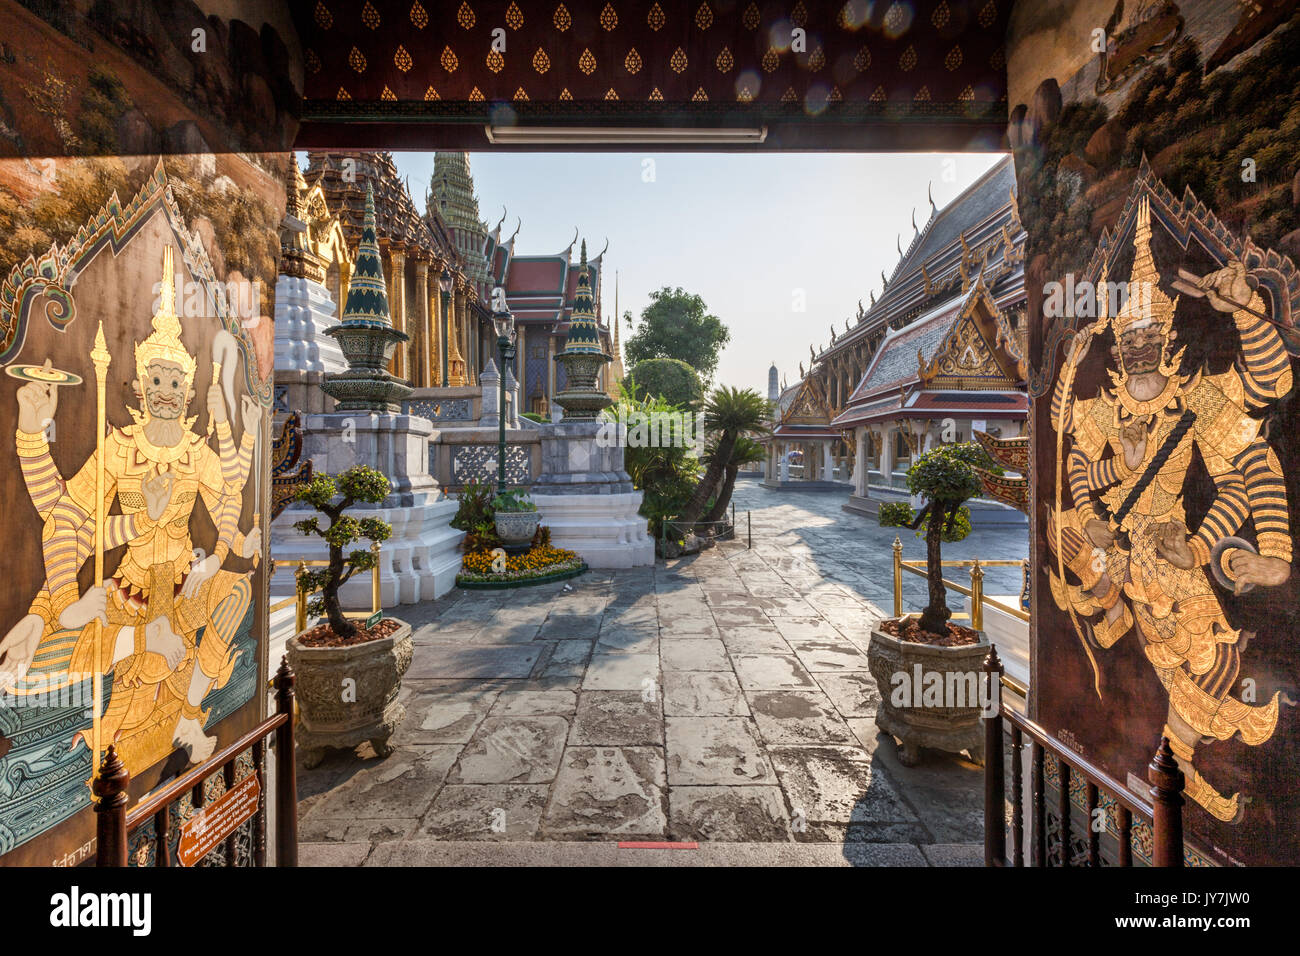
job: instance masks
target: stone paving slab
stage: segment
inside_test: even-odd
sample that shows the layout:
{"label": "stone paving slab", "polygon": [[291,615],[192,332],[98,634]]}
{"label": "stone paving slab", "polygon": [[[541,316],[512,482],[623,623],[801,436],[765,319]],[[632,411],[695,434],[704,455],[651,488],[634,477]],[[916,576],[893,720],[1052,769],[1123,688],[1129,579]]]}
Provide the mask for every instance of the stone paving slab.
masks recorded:
{"label": "stone paving slab", "polygon": [[[303,863],[515,865],[520,862],[660,866],[729,864],[960,865],[982,862],[982,770],[961,756],[924,751],[919,767],[902,767],[895,743],[874,725],[881,694],[865,663],[870,629],[890,605],[893,530],[840,510],[840,496],[768,491],[744,479],[736,489],[736,508],[753,512],[754,548],[737,541],[649,568],[588,573],[569,581],[503,592],[461,592],[401,610],[414,630],[415,654],[399,695],[408,715],[393,737],[395,753],[379,759],[367,744],[331,754],[318,768],[299,771]],[[945,547],[945,557],[1023,557],[1027,535],[978,529],[966,541]],[[617,850],[618,839],[699,840],[699,851],[669,852]],[[925,600],[924,581],[906,579],[903,597],[913,611]],[[907,536],[904,557],[922,558],[924,543]]]}

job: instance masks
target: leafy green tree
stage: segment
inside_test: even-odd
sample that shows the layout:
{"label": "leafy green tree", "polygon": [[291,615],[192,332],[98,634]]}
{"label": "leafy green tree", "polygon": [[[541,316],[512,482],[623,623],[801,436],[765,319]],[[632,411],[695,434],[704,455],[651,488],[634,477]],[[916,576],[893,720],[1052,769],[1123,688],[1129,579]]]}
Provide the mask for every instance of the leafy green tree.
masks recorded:
{"label": "leafy green tree", "polygon": [[[643,492],[643,500],[639,513],[648,519],[648,531],[653,538],[659,536],[664,518],[678,514],[689,499],[700,472],[700,463],[687,445],[655,445],[635,444],[625,448],[624,466],[636,488]],[[636,422],[642,414],[648,422],[658,415],[678,415],[681,411],[658,396],[636,398],[631,382],[624,379],[617,403],[605,410],[604,415],[610,421]]]}
{"label": "leafy green tree", "polygon": [[703,299],[680,288],[672,289],[666,286],[650,294],[651,303],[642,311],[640,324],[636,332],[623,343],[626,359],[633,366],[647,359],[658,358],[678,359],[693,367],[704,381],[709,381],[716,370],[721,349],[730,341],[730,332],[719,318],[709,313]]}
{"label": "leafy green tree", "polygon": [[765,461],[766,449],[747,435],[742,435],[737,438],[729,460],[725,466],[723,481],[713,505],[703,519],[709,522],[722,520],[732,497],[736,480],[741,466]]}
{"label": "leafy green tree", "polygon": [[320,597],[313,600],[310,607],[314,614],[323,610],[335,634],[342,638],[352,637],[358,628],[343,615],[338,596],[339,588],[357,573],[372,570],[376,555],[365,549],[354,549],[345,557],[344,548],[363,539],[381,543],[392,535],[391,525],[372,517],[358,519],[344,513],[356,503],[378,504],[387,497],[391,489],[390,480],[378,470],[365,466],[356,466],[335,477],[324,474],[316,474],[310,482],[296,493],[294,500],[310,504],[330,520],[330,525],[322,530],[317,516],[295,522],[294,527],[303,534],[314,534],[323,538],[329,546],[329,562],[328,567],[308,570],[300,579],[300,585],[310,591],[320,588]]}
{"label": "leafy green tree", "polygon": [[685,507],[678,517],[679,523],[684,529],[698,522],[715,490],[719,485],[739,439],[761,434],[766,431],[765,423],[770,413],[769,402],[753,389],[740,389],[724,386],[716,389],[711,393],[704,410],[704,424],[706,430],[716,435],[716,449],[702,479],[698,483]]}
{"label": "leafy green tree", "polygon": [[926,503],[916,518],[912,527],[926,522],[927,571],[929,603],[923,612],[919,623],[922,630],[939,635],[947,634],[946,625],[951,613],[946,604],[946,589],[943,583],[941,544],[946,527],[954,523],[959,510],[965,501],[978,495],[982,489],[981,481],[972,466],[987,468],[993,463],[986,452],[976,443],[941,445],[921,455],[907,472],[908,491],[926,498]]}
{"label": "leafy green tree", "polygon": [[703,398],[703,386],[694,368],[685,362],[675,358],[653,358],[639,361],[631,371],[632,390],[636,398],[661,397],[669,404],[682,409],[696,409]]}

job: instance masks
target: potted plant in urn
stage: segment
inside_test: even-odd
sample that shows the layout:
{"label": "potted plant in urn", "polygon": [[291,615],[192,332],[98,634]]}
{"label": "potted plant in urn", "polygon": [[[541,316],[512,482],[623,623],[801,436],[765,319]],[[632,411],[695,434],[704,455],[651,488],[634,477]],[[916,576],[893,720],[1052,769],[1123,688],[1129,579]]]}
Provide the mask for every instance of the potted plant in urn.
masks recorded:
{"label": "potted plant in urn", "polygon": [[535,505],[523,489],[500,491],[491,502],[496,532],[507,552],[513,554],[522,553],[530,547],[538,528],[540,516]]}
{"label": "potted plant in urn", "polygon": [[978,445],[969,443],[939,446],[921,455],[908,472],[908,489],[926,500],[910,527],[925,524],[929,602],[921,615],[882,620],[873,630],[868,649],[869,667],[879,687],[881,701],[875,721],[880,730],[900,740],[899,759],[905,765],[915,765],[923,746],[957,753],[965,749],[977,763],[983,760],[982,704],[990,699],[982,667],[991,645],[984,633],[951,622],[944,586],[941,547],[945,534],[951,532],[964,502],[980,492],[982,485],[972,466],[989,467],[989,458]]}
{"label": "potted plant in urn", "polygon": [[391,752],[388,741],[406,713],[397,699],[401,678],[411,663],[413,648],[410,625],[394,617],[358,622],[343,615],[338,590],[356,574],[373,570],[377,554],[364,548],[346,549],[364,539],[378,544],[391,536],[391,526],[375,517],[358,518],[345,513],[356,504],[379,504],[392,489],[387,477],[373,468],[358,465],[337,476],[318,474],[295,494],[295,500],[313,505],[330,523],[322,528],[318,516],[295,522],[297,531],[322,537],[329,547],[329,565],[305,571],[298,585],[309,593],[320,590],[307,606],[312,613],[324,613],[324,619],[292,638],[287,645],[289,661],[296,674],[299,711],[297,738],[307,767],[318,765],[327,747],[350,748],[368,740],[381,758]]}

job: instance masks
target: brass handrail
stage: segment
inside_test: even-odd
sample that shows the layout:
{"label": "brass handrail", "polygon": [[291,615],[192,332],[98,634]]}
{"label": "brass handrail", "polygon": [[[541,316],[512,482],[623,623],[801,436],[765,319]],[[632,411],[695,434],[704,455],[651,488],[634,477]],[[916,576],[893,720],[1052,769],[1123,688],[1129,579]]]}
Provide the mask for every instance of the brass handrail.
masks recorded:
{"label": "brass handrail", "polygon": [[[971,598],[971,612],[969,616],[972,628],[981,631],[983,624],[983,612],[986,605],[1025,622],[1029,621],[1029,613],[983,595],[984,567],[1004,567],[1023,566],[1023,561],[1007,560],[982,561],[977,558],[968,560],[940,561],[942,567],[970,567],[970,588],[944,578],[943,582],[946,587]],[[921,560],[903,560],[901,538],[897,536],[893,545],[893,616],[897,618],[903,616],[902,572],[906,571],[921,577],[927,577],[928,562]],[[953,614],[952,618],[967,618],[966,614]]]}

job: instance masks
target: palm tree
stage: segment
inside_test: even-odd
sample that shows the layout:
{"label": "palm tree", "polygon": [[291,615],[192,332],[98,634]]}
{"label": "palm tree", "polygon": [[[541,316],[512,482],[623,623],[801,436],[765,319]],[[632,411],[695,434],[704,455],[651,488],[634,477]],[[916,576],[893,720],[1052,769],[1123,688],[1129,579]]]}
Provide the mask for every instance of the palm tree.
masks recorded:
{"label": "palm tree", "polygon": [[769,415],[769,404],[757,391],[724,386],[713,390],[706,403],[704,411],[705,430],[718,434],[715,453],[686,506],[675,523],[685,529],[698,522],[710,497],[721,481],[739,438],[760,434],[764,431],[764,424]]}
{"label": "palm tree", "polygon": [[723,482],[713,506],[704,517],[703,521],[712,522],[720,520],[725,513],[733,493],[735,482],[741,466],[764,461],[766,452],[762,445],[746,435],[741,435],[737,439],[730,459],[725,466]]}

